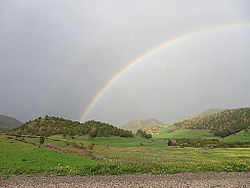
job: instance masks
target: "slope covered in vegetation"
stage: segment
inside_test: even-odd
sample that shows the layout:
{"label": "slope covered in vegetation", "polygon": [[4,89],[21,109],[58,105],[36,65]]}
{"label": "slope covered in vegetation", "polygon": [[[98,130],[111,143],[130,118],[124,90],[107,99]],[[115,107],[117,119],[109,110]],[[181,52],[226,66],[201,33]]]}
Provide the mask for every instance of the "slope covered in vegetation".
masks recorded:
{"label": "slope covered in vegetation", "polygon": [[1,129],[14,128],[19,126],[23,123],[21,122],[16,119],[15,118],[0,114],[0,129],[3,128]]}
{"label": "slope covered in vegetation", "polygon": [[200,115],[196,117],[182,121],[175,123],[173,125],[179,129],[198,129],[211,130],[213,131],[215,136],[225,137],[232,134],[236,133],[242,130],[250,128],[250,108],[239,108],[241,109],[226,110],[219,113],[212,114],[206,115]]}
{"label": "slope covered in vegetation", "polygon": [[99,137],[101,136],[106,137],[111,136],[132,137],[133,135],[131,131],[129,131],[121,129],[109,124],[97,121],[88,121],[84,123],[81,123],[76,121],[66,120],[62,118],[45,116],[44,118],[39,117],[39,118],[32,121],[27,122],[21,126],[17,128],[10,130],[19,134],[27,134],[36,135],[47,136],[59,134],[63,134],[64,136],[85,135],[89,135],[92,137]]}
{"label": "slope covered in vegetation", "polygon": [[234,142],[240,142],[238,141],[243,142],[248,142],[246,141],[250,142],[250,129],[245,129],[241,131],[232,135],[228,136],[224,138],[225,141]]}
{"label": "slope covered in vegetation", "polygon": [[204,130],[188,129],[181,129],[179,130],[175,130],[167,132],[163,133],[165,132],[155,135],[154,134],[154,138],[163,138],[167,139],[174,138],[214,138],[213,135],[212,131],[208,130]]}

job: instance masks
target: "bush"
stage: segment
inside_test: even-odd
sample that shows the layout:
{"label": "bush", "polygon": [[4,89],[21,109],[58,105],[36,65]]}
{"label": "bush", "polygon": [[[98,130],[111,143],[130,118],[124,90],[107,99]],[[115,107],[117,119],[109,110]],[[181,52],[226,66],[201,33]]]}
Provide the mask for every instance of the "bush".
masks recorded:
{"label": "bush", "polygon": [[45,140],[46,139],[42,136],[40,136],[39,139],[39,143],[40,145],[44,144]]}
{"label": "bush", "polygon": [[144,130],[138,129],[136,135],[141,136],[143,138],[149,139],[153,137],[152,136],[151,134],[147,134]]}

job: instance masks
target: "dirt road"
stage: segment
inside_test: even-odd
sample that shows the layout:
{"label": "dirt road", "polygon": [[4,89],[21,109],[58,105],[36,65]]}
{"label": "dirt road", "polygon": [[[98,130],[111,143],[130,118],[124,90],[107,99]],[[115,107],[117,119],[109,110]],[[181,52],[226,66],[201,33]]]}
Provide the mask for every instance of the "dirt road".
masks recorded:
{"label": "dirt road", "polygon": [[164,188],[168,187],[177,188],[196,188],[200,187],[205,188],[214,188],[218,187],[233,188],[250,188],[250,173],[216,173],[212,172],[210,173],[189,173],[169,175],[127,175],[115,176],[117,175],[109,176],[59,176],[55,177],[35,176],[14,176],[4,180],[0,180],[0,188],[11,188],[78,188],[82,187],[87,188],[110,188],[114,187],[119,188]]}

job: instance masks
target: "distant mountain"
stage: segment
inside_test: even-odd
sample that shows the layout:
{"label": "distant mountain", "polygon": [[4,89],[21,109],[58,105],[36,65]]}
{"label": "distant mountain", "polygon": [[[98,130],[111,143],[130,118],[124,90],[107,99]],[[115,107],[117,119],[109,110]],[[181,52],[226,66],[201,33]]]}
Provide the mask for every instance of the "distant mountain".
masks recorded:
{"label": "distant mountain", "polygon": [[0,128],[4,129],[9,128],[14,128],[19,126],[22,125],[22,122],[21,122],[16,119],[15,118],[0,114]]}
{"label": "distant mountain", "polygon": [[245,129],[249,129],[250,127],[250,108],[240,108],[238,109],[225,110],[221,112],[205,115],[199,115],[193,118],[187,119],[173,124],[176,128],[181,129],[200,129],[211,130],[213,131],[215,136],[219,136],[224,137],[238,132]]}
{"label": "distant mountain", "polygon": [[133,131],[131,132],[135,132],[139,129],[142,129],[148,131],[146,130],[152,129],[156,129],[168,126],[164,123],[155,119],[149,119],[147,120],[140,120],[132,121],[122,126],[123,129]]}

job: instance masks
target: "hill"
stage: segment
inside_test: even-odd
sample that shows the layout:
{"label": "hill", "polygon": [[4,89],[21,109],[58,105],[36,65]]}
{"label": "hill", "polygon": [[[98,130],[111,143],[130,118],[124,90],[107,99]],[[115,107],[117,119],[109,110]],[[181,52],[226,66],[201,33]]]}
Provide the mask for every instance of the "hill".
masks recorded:
{"label": "hill", "polygon": [[3,115],[0,114],[0,129],[3,128],[1,129],[14,128],[19,126],[23,123],[21,122],[16,119],[15,118]]}
{"label": "hill", "polygon": [[85,135],[89,135],[91,137],[105,137],[112,136],[131,137],[133,136],[132,132],[115,127],[115,126],[97,121],[88,121],[84,123],[82,123],[75,121],[67,120],[62,118],[45,116],[44,118],[40,117],[32,121],[27,122],[21,126],[10,131],[20,134],[25,134],[45,136],[49,136],[53,135],[62,134],[65,136]]}
{"label": "hill", "polygon": [[140,120],[132,121],[122,126],[123,129],[133,131],[131,132],[135,132],[139,129],[142,129],[148,132],[150,132],[150,130],[161,128],[167,126],[166,124],[162,122],[155,119],[150,119],[146,120]]}
{"label": "hill", "polygon": [[196,129],[211,130],[213,131],[215,136],[225,137],[229,135],[234,134],[241,131],[242,130],[250,128],[250,108],[238,108],[240,109],[225,110],[221,112],[213,114],[203,115],[199,115],[193,118],[192,118],[172,124],[177,128],[180,129]]}

